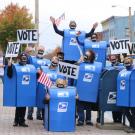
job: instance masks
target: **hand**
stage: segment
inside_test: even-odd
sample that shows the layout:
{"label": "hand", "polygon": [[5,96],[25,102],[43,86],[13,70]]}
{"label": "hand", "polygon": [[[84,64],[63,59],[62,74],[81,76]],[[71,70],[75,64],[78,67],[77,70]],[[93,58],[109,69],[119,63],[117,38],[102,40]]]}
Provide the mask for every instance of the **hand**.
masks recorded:
{"label": "hand", "polygon": [[8,65],[9,67],[13,64],[12,63],[11,61],[8,61]]}
{"label": "hand", "polygon": [[79,95],[77,94],[75,98],[78,100],[79,99]]}
{"label": "hand", "polygon": [[82,62],[83,62],[84,58],[85,57],[81,56],[79,61]]}
{"label": "hand", "polygon": [[42,70],[40,69],[38,69],[37,72],[40,76],[42,72]]}
{"label": "hand", "polygon": [[0,64],[0,68],[4,68],[5,66],[6,65]]}
{"label": "hand", "polygon": [[55,18],[51,16],[50,17],[50,21],[54,24],[55,24]]}
{"label": "hand", "polygon": [[50,95],[47,93],[45,97],[45,98],[47,101],[50,100]]}
{"label": "hand", "polygon": [[93,24],[93,28],[96,29],[98,25],[98,23],[97,22]]}
{"label": "hand", "polygon": [[77,31],[76,34],[78,37],[81,33],[81,31]]}

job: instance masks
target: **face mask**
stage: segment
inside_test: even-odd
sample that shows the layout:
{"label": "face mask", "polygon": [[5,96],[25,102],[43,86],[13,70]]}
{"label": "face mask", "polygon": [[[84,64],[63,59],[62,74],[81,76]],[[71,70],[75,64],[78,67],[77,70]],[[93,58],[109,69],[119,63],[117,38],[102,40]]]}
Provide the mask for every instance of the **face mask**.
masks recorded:
{"label": "face mask", "polygon": [[92,42],[96,42],[96,39],[92,39]]}
{"label": "face mask", "polygon": [[131,69],[132,67],[133,66],[129,63],[124,63],[124,65],[126,68],[127,69]]}
{"label": "face mask", "polygon": [[59,61],[63,61],[64,57],[63,59],[63,56],[58,56]]}
{"label": "face mask", "polygon": [[111,62],[113,64],[117,63],[116,59],[112,59]]}
{"label": "face mask", "polygon": [[76,25],[74,24],[70,24],[70,29],[75,29],[76,27]]}
{"label": "face mask", "polygon": [[52,61],[51,66],[55,67],[59,66],[57,65],[59,64]]}
{"label": "face mask", "polygon": [[27,63],[27,57],[23,56],[22,56],[20,60],[20,64],[22,65],[26,65]]}
{"label": "face mask", "polygon": [[39,50],[37,56],[39,58],[43,58],[44,54],[43,56],[44,52],[43,50]]}
{"label": "face mask", "polygon": [[88,55],[84,55],[84,61],[87,62],[88,62]]}

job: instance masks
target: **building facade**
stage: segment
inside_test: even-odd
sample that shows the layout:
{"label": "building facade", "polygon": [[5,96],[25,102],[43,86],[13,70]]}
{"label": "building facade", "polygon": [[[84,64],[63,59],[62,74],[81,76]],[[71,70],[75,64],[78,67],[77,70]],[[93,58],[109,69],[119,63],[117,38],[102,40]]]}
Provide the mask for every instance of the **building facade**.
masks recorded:
{"label": "building facade", "polygon": [[[105,20],[101,22],[103,31],[102,30],[103,36],[103,40],[106,40],[107,41],[115,39],[115,40],[118,39],[124,39],[129,38],[129,17],[127,16],[112,16],[110,17]],[[135,41],[135,13],[131,18],[131,24],[132,38],[131,36],[132,41]]]}

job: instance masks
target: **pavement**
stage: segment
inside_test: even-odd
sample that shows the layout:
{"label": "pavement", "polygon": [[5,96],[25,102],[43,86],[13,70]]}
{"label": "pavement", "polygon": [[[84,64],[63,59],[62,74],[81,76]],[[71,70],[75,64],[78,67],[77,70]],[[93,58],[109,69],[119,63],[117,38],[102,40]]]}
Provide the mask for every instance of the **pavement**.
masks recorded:
{"label": "pavement", "polygon": [[[15,112],[15,108],[13,107],[3,107],[3,87],[1,81],[0,84],[0,135],[128,135],[122,130],[105,130],[97,128],[96,125],[95,118],[96,120],[96,112],[92,112],[92,121],[94,122],[94,126],[87,126],[85,125],[80,127],[76,126],[76,131],[74,132],[49,132],[45,130],[42,124],[43,124],[43,122],[35,119],[35,112],[34,115],[34,120],[30,121],[31,120],[26,120],[26,124],[27,122],[29,126],[28,128],[20,127],[13,127],[14,116]],[[105,116],[105,122],[112,122],[111,115],[111,113],[106,113]]]}

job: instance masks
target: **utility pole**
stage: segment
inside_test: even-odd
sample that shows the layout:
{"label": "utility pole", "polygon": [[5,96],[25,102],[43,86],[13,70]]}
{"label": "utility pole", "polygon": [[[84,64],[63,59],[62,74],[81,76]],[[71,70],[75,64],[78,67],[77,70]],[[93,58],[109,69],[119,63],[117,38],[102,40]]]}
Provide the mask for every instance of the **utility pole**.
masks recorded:
{"label": "utility pole", "polygon": [[38,31],[38,42],[36,46],[36,49],[39,45],[39,0],[35,0],[35,27]]}
{"label": "utility pole", "polygon": [[132,43],[132,19],[131,12],[131,8],[130,6],[128,10],[129,10],[128,22],[129,32],[129,38]]}

